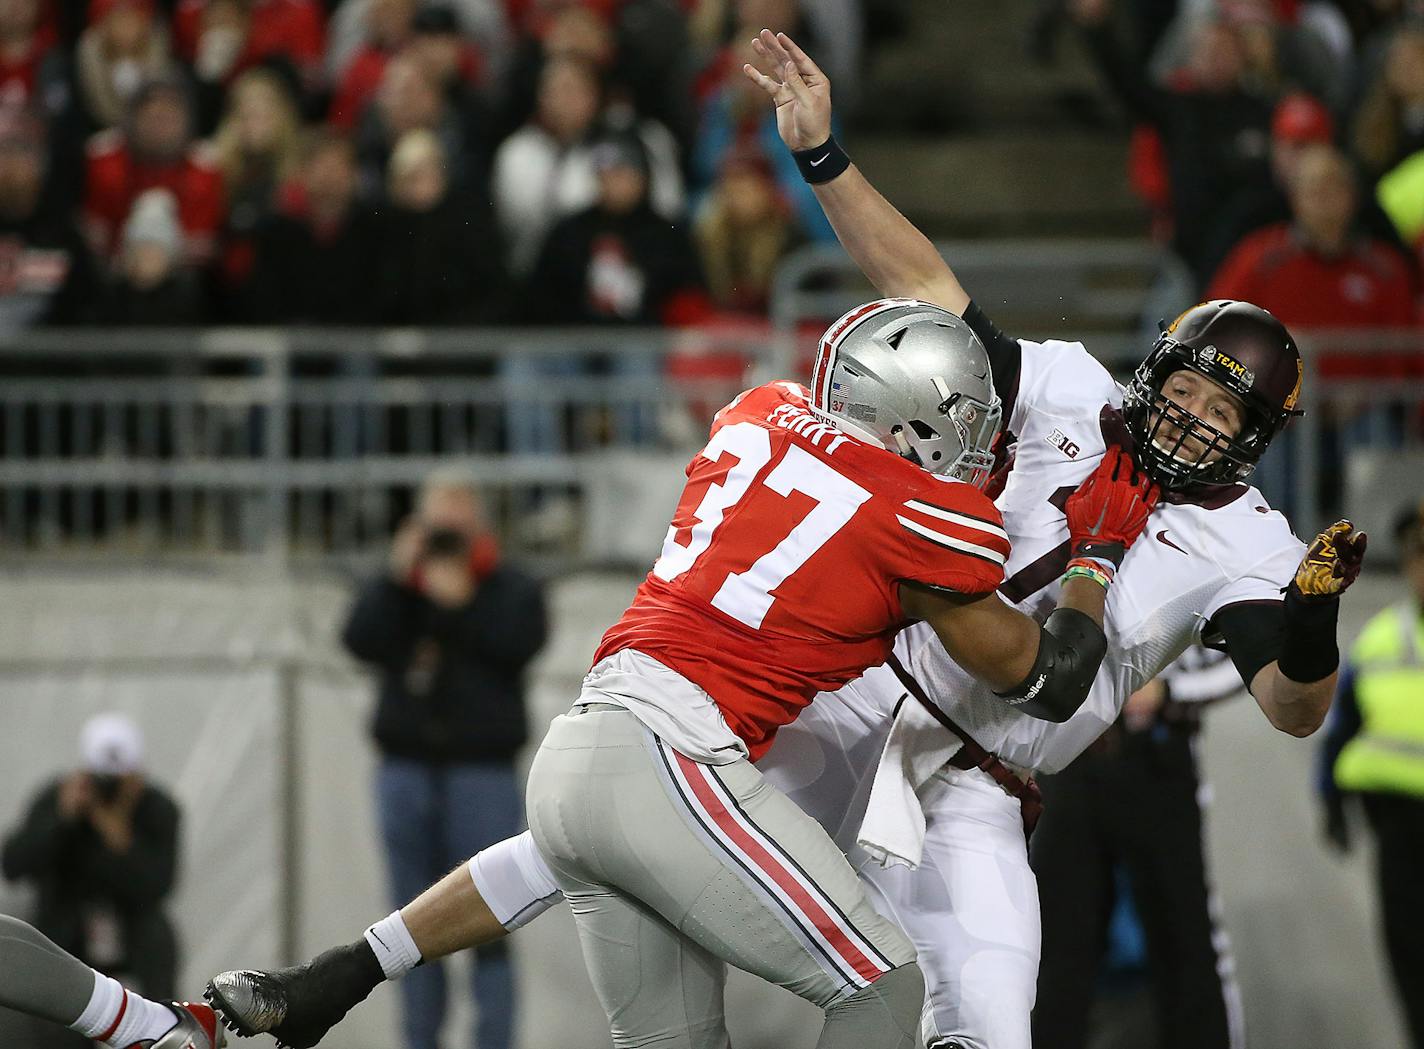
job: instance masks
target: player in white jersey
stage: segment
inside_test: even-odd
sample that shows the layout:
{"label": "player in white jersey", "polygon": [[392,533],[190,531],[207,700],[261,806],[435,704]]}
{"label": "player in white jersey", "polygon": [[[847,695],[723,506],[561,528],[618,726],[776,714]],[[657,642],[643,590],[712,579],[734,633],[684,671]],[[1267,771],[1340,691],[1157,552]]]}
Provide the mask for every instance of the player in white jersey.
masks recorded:
{"label": "player in white jersey", "polygon": [[[1109,649],[1087,702],[1066,724],[1035,727],[987,707],[985,694],[913,626],[905,640],[912,674],[966,736],[1010,764],[1030,769],[1060,770],[1115,720],[1126,698],[1196,640],[1224,645],[1272,725],[1297,737],[1315,731],[1329,706],[1339,656],[1334,637],[1339,595],[1358,574],[1365,537],[1341,521],[1305,548],[1257,490],[1243,483],[1272,439],[1297,412],[1303,365],[1289,333],[1265,311],[1245,303],[1217,302],[1195,306],[1165,330],[1124,391],[1080,343],[1019,341],[1001,335],[973,302],[933,246],[869,185],[830,135],[830,85],[815,64],[784,35],[763,31],[753,46],[761,66],[745,70],[774,99],[780,131],[849,253],[884,294],[914,294],[963,316],[988,347],[1014,445],[1012,468],[997,502],[1013,547],[1000,595],[1031,614],[1054,599],[1053,566],[1065,560],[1061,490],[1071,491],[1113,441],[1131,438],[1138,463],[1164,491],[1145,535],[1122,560],[1104,620]],[[979,1049],[1027,1049],[1038,952],[1037,896],[1019,831],[1019,804],[991,787],[981,770],[953,768],[957,745],[908,703],[885,754],[915,778],[914,819],[895,821],[904,792],[880,791],[859,837],[881,857],[922,860],[915,869],[861,859],[860,870],[916,942],[930,995],[925,1031],[927,1045]]]}
{"label": "player in white jersey", "polygon": [[[949,661],[927,630],[911,626],[895,645],[912,678],[879,667],[834,694],[822,694],[779,738],[757,767],[846,847],[882,911],[896,918],[914,941],[929,989],[924,1040],[936,1049],[1027,1049],[1038,958],[1037,888],[1027,862],[1022,805],[991,774],[992,754],[1022,770],[1062,768],[1113,722],[1127,696],[1195,640],[1223,642],[1271,724],[1294,736],[1315,731],[1329,706],[1335,674],[1337,596],[1355,579],[1364,551],[1364,536],[1342,521],[1305,548],[1256,490],[1240,483],[1295,410],[1301,373],[1299,356],[1285,329],[1264,311],[1243,303],[1206,303],[1184,314],[1154,347],[1127,392],[1076,342],[1033,343],[1003,337],[972,302],[930,243],[870,187],[829,136],[830,99],[824,75],[785,37],[763,33],[757,46],[771,73],[747,70],[777,101],[779,126],[847,249],[883,294],[926,298],[962,316],[986,344],[1016,450],[998,504],[1013,546],[1001,595],[1032,615],[1052,608],[1070,551],[1062,501],[1099,464],[1110,441],[1135,440],[1137,460],[1168,493],[1123,561],[1097,566],[1119,577],[1107,605],[1108,653],[1085,705],[1065,724],[1039,724],[1005,709]],[[469,865],[479,894],[467,894],[462,947],[525,923],[559,897],[527,835],[485,851]],[[280,1032],[297,979],[284,974],[248,1007],[236,1002],[246,1027]],[[915,681],[965,736],[953,736],[906,695]],[[221,974],[219,990],[240,988],[242,974]],[[868,766],[883,749],[879,776]]]}

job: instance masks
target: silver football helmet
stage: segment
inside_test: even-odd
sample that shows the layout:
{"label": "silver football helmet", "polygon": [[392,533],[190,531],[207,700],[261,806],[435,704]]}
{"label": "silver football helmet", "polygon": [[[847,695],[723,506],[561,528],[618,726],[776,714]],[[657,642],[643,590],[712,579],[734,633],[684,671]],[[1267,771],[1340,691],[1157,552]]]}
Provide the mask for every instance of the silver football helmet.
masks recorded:
{"label": "silver football helmet", "polygon": [[993,386],[988,354],[970,327],[960,317],[927,302],[911,299],[883,299],[854,308],[828,328],[821,342],[812,377],[813,407],[856,436],[882,446],[932,472],[983,487],[994,465],[991,445],[1000,428],[1001,406]]}

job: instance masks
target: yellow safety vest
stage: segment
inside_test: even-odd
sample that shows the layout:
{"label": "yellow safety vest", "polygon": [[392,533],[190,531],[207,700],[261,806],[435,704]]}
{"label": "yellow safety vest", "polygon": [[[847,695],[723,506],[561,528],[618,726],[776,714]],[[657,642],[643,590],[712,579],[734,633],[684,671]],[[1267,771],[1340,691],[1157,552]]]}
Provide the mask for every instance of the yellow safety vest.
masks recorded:
{"label": "yellow safety vest", "polygon": [[1335,782],[1342,790],[1397,793],[1424,798],[1424,619],[1411,601],[1384,610],[1371,619],[1351,651],[1350,660],[1355,670],[1355,693],[1362,719],[1361,730],[1343,749],[1334,767]]}

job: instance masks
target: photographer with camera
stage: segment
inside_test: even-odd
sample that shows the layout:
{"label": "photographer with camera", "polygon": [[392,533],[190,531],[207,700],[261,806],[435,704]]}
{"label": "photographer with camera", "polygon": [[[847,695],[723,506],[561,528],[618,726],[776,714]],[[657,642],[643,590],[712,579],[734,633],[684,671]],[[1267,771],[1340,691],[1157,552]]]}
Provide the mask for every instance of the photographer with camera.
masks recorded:
{"label": "photographer with camera", "polygon": [[[523,672],[546,641],[546,614],[542,590],[535,580],[502,561],[476,488],[464,476],[444,472],[431,476],[421,489],[415,513],[396,530],[388,569],[361,589],[341,637],[350,652],[379,671],[380,684],[373,733],[382,756],[377,783],[377,801],[393,896],[399,905],[478,851],[518,832],[524,823],[513,758],[527,738]],[[474,992],[478,1007],[476,1044],[481,1049],[506,1049],[512,1042],[514,992],[511,963],[501,942],[478,951]],[[412,1049],[434,1049],[446,1008],[445,976],[439,964],[422,966],[402,982],[405,1044]]]}
{"label": "photographer with camera", "polygon": [[[176,937],[162,906],[176,879],[180,817],[176,803],[144,776],[144,735],[127,716],[111,713],[92,717],[80,730],[81,767],[46,785],[32,801],[21,824],[4,839],[2,859],[5,878],[32,882],[38,897],[34,925],[55,944],[108,975],[119,976],[149,998],[173,998],[177,957]],[[77,1045],[86,1041],[68,1036]]]}

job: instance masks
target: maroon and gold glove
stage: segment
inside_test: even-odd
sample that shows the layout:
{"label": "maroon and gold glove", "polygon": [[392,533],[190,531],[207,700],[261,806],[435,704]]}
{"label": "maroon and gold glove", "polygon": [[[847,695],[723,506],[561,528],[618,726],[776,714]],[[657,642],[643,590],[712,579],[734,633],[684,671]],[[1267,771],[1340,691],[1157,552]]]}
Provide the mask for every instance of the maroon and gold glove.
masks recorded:
{"label": "maroon and gold glove", "polygon": [[1306,600],[1317,600],[1338,597],[1355,581],[1360,572],[1367,545],[1367,534],[1357,530],[1349,520],[1340,520],[1315,537],[1298,567],[1289,588]]}
{"label": "maroon and gold glove", "polygon": [[1069,498],[1065,508],[1072,546],[1071,558],[1084,557],[1111,562],[1113,566],[1120,566],[1126,551],[1143,531],[1160,495],[1159,491],[1137,467],[1130,454],[1117,445],[1109,445],[1102,461]]}

